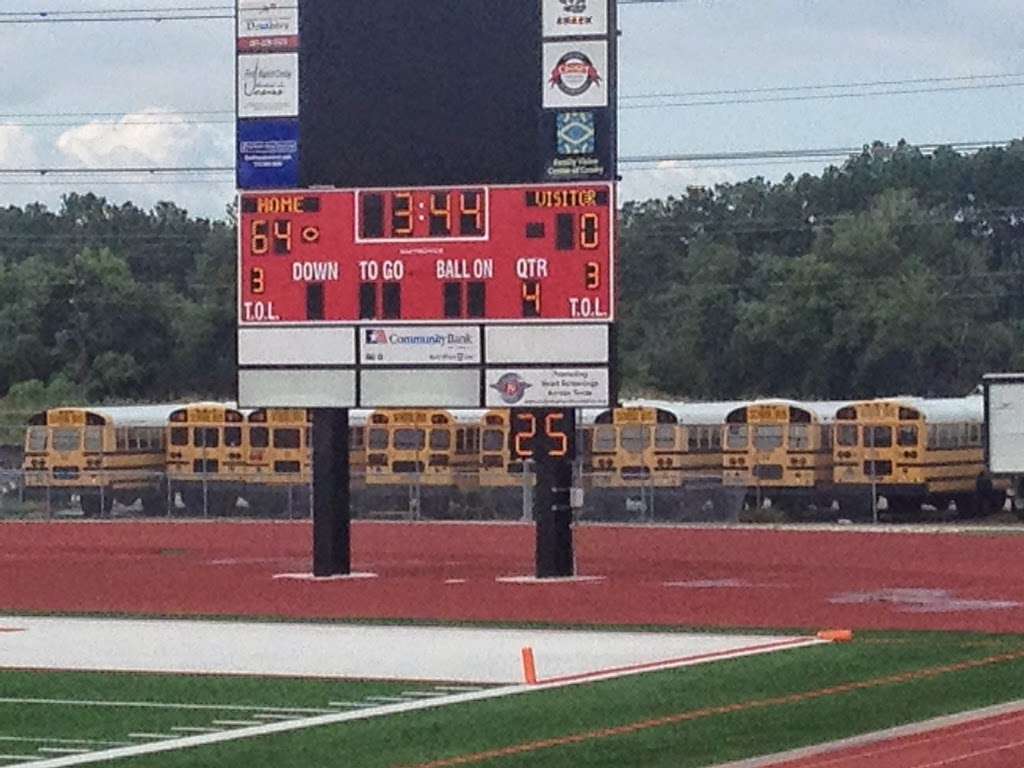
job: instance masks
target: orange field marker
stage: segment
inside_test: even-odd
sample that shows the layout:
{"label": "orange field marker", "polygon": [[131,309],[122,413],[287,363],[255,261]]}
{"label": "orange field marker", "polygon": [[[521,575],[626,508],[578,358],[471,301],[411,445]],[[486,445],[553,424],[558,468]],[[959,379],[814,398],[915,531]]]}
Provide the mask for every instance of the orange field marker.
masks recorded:
{"label": "orange field marker", "polygon": [[531,647],[524,647],[522,650],[522,659],[525,682],[530,685],[536,685],[537,681],[534,655]]}
{"label": "orange field marker", "polygon": [[816,635],[819,639],[832,642],[851,642],[853,638],[853,634],[852,630],[846,629],[830,629],[819,631]]}

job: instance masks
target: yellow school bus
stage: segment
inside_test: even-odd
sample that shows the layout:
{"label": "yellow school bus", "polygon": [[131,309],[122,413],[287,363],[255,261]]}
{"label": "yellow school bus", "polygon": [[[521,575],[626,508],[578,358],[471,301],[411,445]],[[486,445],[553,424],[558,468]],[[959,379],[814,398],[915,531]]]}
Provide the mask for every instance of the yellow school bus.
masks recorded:
{"label": "yellow school bus", "polygon": [[179,496],[190,514],[227,515],[234,513],[248,477],[245,418],[248,412],[239,409],[232,403],[203,402],[176,407],[165,420],[167,451],[167,476],[172,496]]}
{"label": "yellow school bus", "polygon": [[172,405],[147,406],[54,408],[35,414],[29,419],[25,437],[23,469],[25,473],[26,494],[32,498],[49,498],[52,503],[64,503],[71,495],[78,495],[84,515],[92,517],[110,513],[114,501],[128,504],[140,498],[147,514],[166,512],[163,474],[166,461],[164,427],[169,413],[177,407]]}
{"label": "yellow school bus", "polygon": [[983,433],[984,407],[982,395],[971,395],[963,398],[891,398],[852,402],[836,410],[834,449],[834,488],[842,504],[860,507],[870,506],[872,491],[880,508],[897,512],[918,513],[924,503],[946,510],[953,501],[959,514],[968,516],[986,511],[1004,492],[1003,484],[993,484],[985,468],[982,437]]}

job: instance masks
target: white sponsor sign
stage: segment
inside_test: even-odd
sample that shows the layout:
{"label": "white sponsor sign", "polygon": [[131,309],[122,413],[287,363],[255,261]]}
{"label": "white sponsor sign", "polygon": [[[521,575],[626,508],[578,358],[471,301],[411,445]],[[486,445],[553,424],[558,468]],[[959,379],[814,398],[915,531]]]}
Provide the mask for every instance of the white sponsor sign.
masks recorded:
{"label": "white sponsor sign", "polygon": [[608,30],[608,0],[544,0],[544,20],[543,33],[545,38],[552,38],[587,35],[606,35]]}
{"label": "white sponsor sign", "polygon": [[367,326],[360,329],[360,358],[363,365],[416,364],[475,364],[481,362],[481,339],[480,328],[472,326]]}
{"label": "white sponsor sign", "polygon": [[607,369],[603,368],[522,368],[518,369],[492,368],[486,371],[486,403],[488,407],[531,407],[535,406],[604,407],[609,406],[609,378]]}
{"label": "white sponsor sign", "polygon": [[298,115],[299,103],[298,77],[299,61],[297,53],[244,54],[238,57],[238,118],[261,117],[293,117]]}
{"label": "white sponsor sign", "polygon": [[269,3],[265,0],[240,0],[238,11],[238,38],[273,37],[290,37],[299,35],[297,3],[293,0],[286,0],[281,3]]}
{"label": "white sponsor sign", "polygon": [[548,108],[562,108],[603,107],[608,105],[608,41],[584,41],[580,42],[545,42],[543,48],[543,107]]}

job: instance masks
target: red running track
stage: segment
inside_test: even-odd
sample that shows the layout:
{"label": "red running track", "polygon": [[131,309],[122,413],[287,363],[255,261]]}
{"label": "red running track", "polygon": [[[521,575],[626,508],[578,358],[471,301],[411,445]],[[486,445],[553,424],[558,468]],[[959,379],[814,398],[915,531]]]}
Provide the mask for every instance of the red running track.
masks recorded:
{"label": "red running track", "polygon": [[0,524],[0,611],[357,618],[787,628],[900,628],[1024,633],[1024,538],[1012,536],[582,526],[576,530],[578,572],[607,577],[595,582],[569,584],[513,584],[497,582],[496,577],[532,573],[534,528],[528,525],[470,524],[356,523],[353,527],[353,569],[378,573],[377,580],[315,582],[275,579],[275,574],[310,570],[311,528],[309,523],[58,522]]}
{"label": "red running track", "polygon": [[775,764],[771,768],[1019,768],[1024,765],[1024,712],[1019,712],[975,720],[884,741]]}

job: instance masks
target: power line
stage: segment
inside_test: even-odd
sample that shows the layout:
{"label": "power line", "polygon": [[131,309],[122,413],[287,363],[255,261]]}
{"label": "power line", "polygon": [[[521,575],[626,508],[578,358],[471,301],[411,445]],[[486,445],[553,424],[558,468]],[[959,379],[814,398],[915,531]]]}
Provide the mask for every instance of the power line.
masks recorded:
{"label": "power line", "polygon": [[819,100],[862,98],[877,96],[912,95],[1012,88],[1024,86],[1024,81],[1009,83],[993,83],[925,88],[903,89],[889,89],[868,91],[769,97],[713,100],[695,100],[658,102],[647,104],[625,104],[619,106],[621,110],[738,105],[812,101]]}
{"label": "power line", "polygon": [[787,86],[768,86],[752,88],[724,89],[698,91],[666,92],[642,94],[620,95],[619,100],[637,100],[661,98],[701,97],[707,96],[754,94],[762,93],[861,88],[947,82],[1002,79],[1024,77],[1024,72],[999,74],[912,78],[908,79],[866,81],[823,84],[806,84]]}

